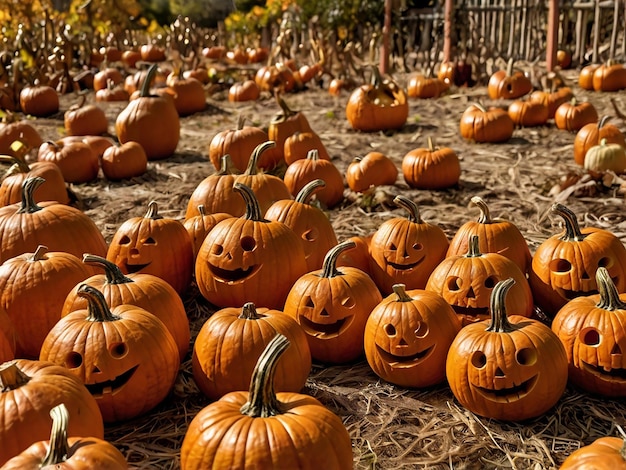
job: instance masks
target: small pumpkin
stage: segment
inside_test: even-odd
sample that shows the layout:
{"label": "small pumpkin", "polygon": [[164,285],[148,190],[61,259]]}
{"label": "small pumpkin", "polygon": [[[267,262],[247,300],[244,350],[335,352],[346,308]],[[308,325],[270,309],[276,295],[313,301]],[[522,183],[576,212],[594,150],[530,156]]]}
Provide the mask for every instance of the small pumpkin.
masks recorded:
{"label": "small pumpkin", "polygon": [[137,177],[146,174],[148,161],[144,148],[138,143],[131,140],[120,145],[112,145],[103,152],[100,162],[103,174],[108,180],[115,181]]}
{"label": "small pumpkin", "polygon": [[343,177],[337,167],[332,161],[324,159],[320,157],[317,149],[312,149],[307,154],[305,159],[297,160],[288,166],[284,176],[284,182],[290,194],[296,196],[307,184],[316,179],[322,179],[325,183],[325,187],[316,193],[316,198],[326,207],[331,208],[342,202],[344,188]]}
{"label": "small pumpkin", "polygon": [[626,138],[619,128],[609,122],[610,116],[605,115],[597,123],[593,122],[585,125],[578,131],[574,140],[574,161],[580,165],[584,166],[585,157],[587,152],[590,148],[599,144],[603,138],[608,143],[614,143],[626,148]]}
{"label": "small pumpkin", "polygon": [[623,470],[626,466],[626,440],[623,438],[607,436],[595,439],[593,442],[578,449],[569,455],[561,465],[558,470],[581,470],[587,468],[595,470]]}
{"label": "small pumpkin", "polygon": [[24,114],[31,115],[37,117],[47,117],[58,112],[60,104],[58,93],[53,87],[42,84],[26,85],[19,93],[19,97],[20,107]]}
{"label": "small pumpkin", "polygon": [[[38,130],[26,119],[19,120],[14,113],[6,111],[0,123],[0,154],[13,156],[17,156],[12,148],[13,142],[20,141],[29,150],[38,148],[44,142]],[[18,153],[22,149],[17,149]]]}
{"label": "small pumpkin", "polygon": [[503,70],[499,70],[495,72],[490,76],[487,88],[488,94],[491,99],[515,99],[524,96],[532,91],[532,84],[529,78],[520,70],[514,70],[514,61],[512,57],[507,64],[507,68]]}
{"label": "small pumpkin", "polygon": [[367,321],[364,337],[364,345],[367,362],[377,375],[388,382],[404,387],[423,388],[445,381],[445,363],[448,350],[453,340],[461,328],[461,323],[452,308],[440,296],[428,291],[418,289],[406,291],[404,284],[394,284],[393,289],[394,293],[387,297],[373,309]]}
{"label": "small pumpkin", "polygon": [[175,108],[180,116],[188,116],[192,114],[200,112],[206,109],[206,97],[204,88],[202,82],[195,78],[183,76],[183,71],[180,67],[174,69],[166,78],[167,90],[172,92]]}
{"label": "small pumpkin", "polygon": [[88,144],[78,141],[68,142],[59,140],[55,142],[49,141],[42,144],[39,148],[37,159],[40,162],[50,162],[56,164],[59,168],[66,183],[84,183],[93,181],[97,178],[100,167],[98,156]]}
{"label": "small pumpkin", "polygon": [[551,90],[546,91],[538,90],[531,93],[529,97],[529,101],[543,103],[548,109],[548,119],[554,118],[556,110],[560,105],[571,100],[574,96],[571,88],[567,87],[561,87],[553,91]]}
{"label": "small pumpkin", "polygon": [[97,92],[99,90],[106,88],[111,83],[115,85],[122,83],[124,79],[120,70],[116,68],[112,67],[106,67],[96,72],[93,78],[93,90]]}
{"label": "small pumpkin", "polygon": [[[289,340],[279,333],[268,345],[259,358],[252,374],[249,391],[232,392],[203,408],[192,420],[185,434],[180,452],[181,470],[197,470],[227,466],[232,470],[243,470],[249,468],[250,463],[246,456],[253,455],[255,464],[258,468],[291,468],[314,469],[323,467],[328,470],[343,470],[351,468],[353,460],[350,436],[340,418],[311,396],[292,392],[276,392],[274,388],[274,378],[280,357],[289,346]],[[296,435],[291,432],[295,425],[299,430],[308,427],[317,430],[313,433],[301,432]]]}
{"label": "small pumpkin", "polygon": [[265,168],[270,169],[275,166],[284,161],[284,145],[287,138],[297,132],[308,132],[312,130],[306,115],[301,111],[295,111],[290,108],[282,97],[277,93],[276,99],[281,109],[271,120],[268,126],[268,139],[276,143],[275,161]]}
{"label": "small pumpkin", "polygon": [[132,305],[124,304],[109,308],[102,293],[92,286],[83,283],[77,293],[88,301],[88,309],[74,311],[60,319],[46,337],[41,349],[40,360],[52,362],[64,367],[83,382],[98,404],[105,422],[110,423],[131,419],[147,412],[156,406],[167,396],[174,384],[179,366],[179,354],[175,341],[162,321],[145,309]]}
{"label": "small pumpkin", "polygon": [[595,72],[600,66],[600,64],[591,64],[584,66],[581,70],[579,74],[578,82],[580,87],[586,90],[594,90],[593,81],[593,77]]}
{"label": "small pumpkin", "polygon": [[108,128],[108,121],[104,110],[96,105],[92,104],[86,105],[86,94],[81,94],[80,101],[76,104],[72,105],[64,114],[64,125],[67,135],[100,135],[106,133]]}
{"label": "small pumpkin", "polygon": [[624,64],[618,63],[612,60],[609,60],[594,70],[592,81],[594,91],[613,92],[618,91],[626,88],[626,68]]}
{"label": "small pumpkin", "polygon": [[363,192],[374,186],[387,185],[391,185],[395,184],[398,174],[398,169],[393,161],[383,153],[372,151],[361,157],[356,157],[349,163],[345,173],[345,178],[348,186],[352,191],[359,192]]}
{"label": "small pumpkin", "polygon": [[461,172],[460,161],[455,151],[448,147],[435,147],[432,138],[428,136],[428,148],[418,148],[410,151],[402,158],[402,171],[405,181],[411,188],[424,189],[444,189],[458,184]]}
{"label": "small pumpkin", "polygon": [[93,437],[76,437],[68,438],[67,434],[69,425],[69,413],[65,404],[61,403],[50,410],[50,415],[52,419],[52,427],[49,440],[35,442],[19,454],[8,461],[2,466],[2,470],[38,470],[43,468],[78,467],[96,468],[102,470],[126,470],[128,466],[123,454],[112,444],[107,441]]}
{"label": "small pumpkin", "polygon": [[474,103],[467,108],[462,114],[460,122],[460,134],[466,139],[481,143],[489,142],[494,143],[507,141],[512,137],[514,126],[513,121],[507,112],[500,108],[493,108],[487,109],[480,104]]}
{"label": "small pumpkin", "polygon": [[413,98],[427,99],[439,97],[442,93],[446,91],[448,87],[444,81],[437,77],[429,77],[428,74],[412,74],[409,78],[407,86],[407,96]]}
{"label": "small pumpkin", "polygon": [[409,108],[406,91],[390,78],[382,79],[377,66],[371,66],[372,73],[371,82],[360,86],[351,92],[346,107],[346,117],[352,128],[359,131],[371,132],[400,129],[406,123],[409,112]]}
{"label": "small pumpkin", "polygon": [[304,386],[309,375],[311,367],[311,355],[305,333],[296,321],[279,310],[258,308],[250,301],[242,307],[229,307],[218,310],[203,324],[194,342],[192,361],[193,377],[200,390],[212,400],[217,400],[227,393],[244,390],[250,382],[255,364],[263,351],[278,332],[289,339],[291,346],[288,354],[284,355],[278,363],[274,385],[276,390],[287,392],[299,392]]}
{"label": "small pumpkin", "polygon": [[567,357],[562,343],[549,327],[538,321],[514,314],[517,310],[508,313],[506,295],[516,281],[510,278],[499,281],[494,287],[490,302],[491,319],[465,326],[451,343],[446,362],[446,377],[456,399],[466,408],[476,414],[489,418],[516,422],[540,416],[554,406],[564,393],[567,382]]}
{"label": "small pumpkin", "polygon": [[591,147],[586,153],[584,161],[584,168],[596,172],[614,171],[617,175],[626,172],[626,148],[620,144],[614,143],[607,143],[607,139],[602,138],[599,145]]}
{"label": "small pumpkin", "polygon": [[206,235],[220,221],[233,216],[231,214],[223,213],[219,213],[207,214],[204,207],[201,203],[198,207],[198,215],[190,217],[183,222],[183,224],[191,239],[194,253],[194,260],[195,260]]}
{"label": "small pumpkin", "polygon": [[330,160],[331,159],[319,135],[312,130],[307,132],[303,132],[297,131],[285,140],[283,152],[284,154],[285,164],[290,165],[297,160],[306,158],[310,150],[317,149],[318,153],[318,158],[326,160]]}
{"label": "small pumpkin", "polygon": [[544,103],[530,100],[523,100],[517,99],[510,103],[508,109],[508,113],[516,126],[525,127],[532,127],[544,125],[546,124],[549,116],[549,109]]}
{"label": "small pumpkin", "polygon": [[557,128],[562,130],[566,130],[572,132],[577,132],[584,126],[590,123],[594,123],[598,121],[598,114],[594,105],[589,102],[578,102],[575,97],[572,100],[564,103],[559,106],[555,112],[554,120]]}
{"label": "small pumpkin", "polygon": [[241,82],[237,82],[232,85],[229,89],[228,94],[228,102],[239,102],[254,101],[259,99],[260,95],[260,89],[255,81],[251,79],[248,79]]}
{"label": "small pumpkin", "polygon": [[347,363],[356,359],[363,355],[364,333],[366,322],[371,311],[382,299],[382,295],[369,275],[357,268],[347,267],[337,268],[337,259],[343,251],[355,247],[355,242],[345,241],[328,250],[321,269],[304,274],[293,282],[285,303],[284,313],[295,319],[305,331],[313,359],[324,363],[339,364]]}

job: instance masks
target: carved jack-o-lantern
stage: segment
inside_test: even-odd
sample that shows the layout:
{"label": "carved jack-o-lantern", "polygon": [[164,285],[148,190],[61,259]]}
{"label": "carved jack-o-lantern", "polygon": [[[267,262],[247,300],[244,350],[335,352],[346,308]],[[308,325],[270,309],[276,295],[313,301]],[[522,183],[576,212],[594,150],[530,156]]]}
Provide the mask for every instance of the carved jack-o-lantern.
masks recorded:
{"label": "carved jack-o-lantern", "polygon": [[366,325],[364,345],[367,361],[374,372],[380,377],[394,384],[406,387],[426,387],[442,382],[445,378],[445,365],[448,348],[461,328],[461,323],[453,310],[439,295],[423,290],[412,290],[407,292],[403,284],[393,285],[394,292],[375,307],[369,317]]}
{"label": "carved jack-o-lantern", "polygon": [[446,363],[446,376],[453,394],[464,407],[479,415],[495,419],[514,421],[524,420],[541,415],[555,405],[564,392],[567,382],[567,357],[562,343],[549,327],[538,321],[513,314],[507,317],[505,302],[506,293],[515,281],[510,278],[498,283],[494,288],[491,300],[491,320],[471,324],[462,328],[450,347]]}
{"label": "carved jack-o-lantern", "polygon": [[369,250],[371,255],[369,272],[383,294],[389,294],[393,291],[392,286],[397,283],[404,283],[408,289],[420,289],[424,288],[430,274],[437,265],[444,259],[449,243],[444,231],[438,226],[422,221],[417,204],[403,196],[395,196],[394,202],[408,211],[410,215],[406,218],[396,217],[382,223],[372,237]]}
{"label": "carved jack-o-lantern", "polygon": [[608,230],[592,227],[580,229],[576,216],[571,210],[558,202],[551,207],[552,212],[563,217],[565,228],[564,233],[552,236],[546,240],[536,249],[529,275],[529,282],[536,305],[540,308],[551,318],[570,300],[577,297],[597,294],[596,273],[598,267],[606,267],[619,292],[626,292],[626,249],[618,237]]}
{"label": "carved jack-o-lantern", "polygon": [[533,300],[531,291],[525,275],[520,269],[515,262],[497,253],[481,253],[479,247],[479,235],[472,235],[469,242],[468,251],[465,255],[449,256],[433,270],[425,289],[434,292],[442,296],[452,307],[461,318],[463,325],[488,319],[489,315],[488,308],[493,289],[498,282],[509,277],[514,279],[515,283],[506,299],[507,305],[510,311],[515,307],[516,313],[527,317],[532,316],[533,306]]}
{"label": "carved jack-o-lantern", "polygon": [[184,293],[191,283],[194,258],[192,241],[183,223],[173,219],[164,218],[159,214],[156,201],[150,201],[145,217],[133,217],[122,224],[115,233],[109,246],[106,258],[118,266],[124,274],[139,273],[155,275],[166,281],[180,294]]}
{"label": "carved jack-o-lantern", "polygon": [[372,309],[382,301],[382,295],[371,278],[358,268],[350,267],[337,268],[337,259],[343,250],[355,247],[355,242],[347,240],[337,245],[326,253],[322,269],[307,273],[299,278],[293,285],[287,297],[284,312],[294,318],[304,329],[308,339],[312,357],[321,362],[338,364],[349,362],[361,356],[363,351],[365,324]]}
{"label": "carved jack-o-lantern", "polygon": [[257,306],[281,310],[294,281],[308,271],[303,246],[295,232],[283,222],[267,220],[263,218],[258,201],[250,187],[240,183],[234,183],[234,189],[242,195],[246,204],[246,212],[243,217],[225,219],[217,223],[207,235],[197,255],[195,270],[197,284],[202,295],[211,303],[220,307],[236,307],[252,301]]}
{"label": "carved jack-o-lantern", "polygon": [[605,396],[618,397],[626,396],[626,294],[620,296],[607,270],[601,267],[596,272],[596,279],[600,294],[580,297],[570,301],[557,313],[552,324],[552,329],[563,342],[569,362],[569,381],[585,390]]}
{"label": "carved jack-o-lantern", "polygon": [[40,359],[53,362],[66,367],[83,381],[96,400],[105,422],[114,422],[133,418],[150,410],[165,398],[173,385],[177,375],[180,360],[177,346],[167,327],[157,317],[140,307],[126,304],[109,309],[102,293],[93,287],[83,284],[77,293],[86,298],[89,305],[87,309],[74,311],[62,318],[48,334],[41,348]]}

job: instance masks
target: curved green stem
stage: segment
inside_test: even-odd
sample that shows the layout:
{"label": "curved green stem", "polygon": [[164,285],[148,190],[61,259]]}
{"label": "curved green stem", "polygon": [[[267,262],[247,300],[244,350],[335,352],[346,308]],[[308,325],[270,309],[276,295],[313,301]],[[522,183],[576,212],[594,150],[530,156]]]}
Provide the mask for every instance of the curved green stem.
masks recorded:
{"label": "curved green stem", "polygon": [[506,296],[510,288],[515,284],[515,280],[512,277],[497,283],[492,292],[490,299],[490,305],[491,321],[486,331],[502,333],[508,333],[514,330],[514,328],[508,319],[505,303]]}
{"label": "curved green stem", "polygon": [[351,240],[347,240],[340,243],[335,246],[328,251],[324,258],[321,272],[318,276],[325,278],[330,278],[335,277],[343,274],[337,268],[337,261],[341,253],[346,250],[356,247],[356,243]]}

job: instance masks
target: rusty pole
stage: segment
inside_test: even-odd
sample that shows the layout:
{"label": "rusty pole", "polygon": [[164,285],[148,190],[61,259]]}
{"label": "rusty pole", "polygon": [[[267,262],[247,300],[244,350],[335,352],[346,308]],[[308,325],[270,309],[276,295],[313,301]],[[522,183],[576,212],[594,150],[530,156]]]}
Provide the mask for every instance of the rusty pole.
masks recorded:
{"label": "rusty pole", "polygon": [[443,63],[449,63],[451,60],[451,26],[453,7],[453,0],[445,0],[444,11],[444,32],[443,55]]}
{"label": "rusty pole", "polygon": [[392,0],[385,0],[384,5],[384,23],[382,33],[382,40],[379,69],[381,74],[387,74],[389,70],[390,42],[392,11]]}
{"label": "rusty pole", "polygon": [[546,52],[546,67],[547,71],[553,71],[556,64],[556,60],[558,44],[559,11],[558,0],[549,0],[548,23],[547,39]]}

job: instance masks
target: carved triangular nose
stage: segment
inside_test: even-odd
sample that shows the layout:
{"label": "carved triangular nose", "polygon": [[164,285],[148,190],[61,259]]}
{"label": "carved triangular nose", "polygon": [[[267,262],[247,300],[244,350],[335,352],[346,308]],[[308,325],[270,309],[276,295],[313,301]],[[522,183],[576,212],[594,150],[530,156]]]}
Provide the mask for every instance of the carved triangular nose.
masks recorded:
{"label": "carved triangular nose", "polygon": [[475,298],[476,296],[474,290],[473,292],[473,288],[470,287],[470,288],[467,294],[467,298]]}
{"label": "carved triangular nose", "polygon": [[101,373],[101,371],[98,366],[94,366],[92,369],[92,373]]}
{"label": "carved triangular nose", "polygon": [[323,309],[320,313],[319,315],[323,317],[327,317],[331,315],[324,309]]}
{"label": "carved triangular nose", "polygon": [[622,351],[619,345],[616,343],[613,347],[611,351],[611,355],[621,355],[622,353]]}
{"label": "carved triangular nose", "polygon": [[401,338],[398,344],[398,346],[406,346],[408,345],[405,339],[403,338]]}
{"label": "carved triangular nose", "polygon": [[505,375],[501,368],[498,367],[495,372],[495,377],[504,377]]}
{"label": "carved triangular nose", "polygon": [[585,270],[582,274],[581,279],[590,279],[590,276],[589,275]]}

